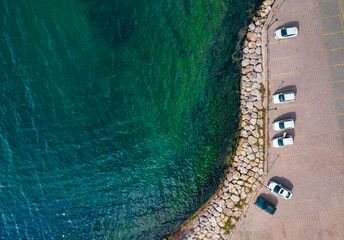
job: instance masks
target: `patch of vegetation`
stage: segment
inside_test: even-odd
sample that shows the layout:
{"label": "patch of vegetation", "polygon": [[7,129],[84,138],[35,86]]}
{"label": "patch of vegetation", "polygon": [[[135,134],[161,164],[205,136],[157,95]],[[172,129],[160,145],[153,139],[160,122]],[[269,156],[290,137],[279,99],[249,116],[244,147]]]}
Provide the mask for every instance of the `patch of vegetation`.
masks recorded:
{"label": "patch of vegetation", "polygon": [[233,207],[237,208],[242,209],[244,204],[245,203],[241,200],[239,201],[233,205],[235,206]]}
{"label": "patch of vegetation", "polygon": [[198,216],[196,213],[195,215],[188,219],[188,222],[190,222],[196,219]]}
{"label": "patch of vegetation", "polygon": [[225,223],[224,230],[225,230],[225,234],[227,235],[231,232],[230,231],[234,226],[234,224],[232,222],[232,217],[229,217]]}

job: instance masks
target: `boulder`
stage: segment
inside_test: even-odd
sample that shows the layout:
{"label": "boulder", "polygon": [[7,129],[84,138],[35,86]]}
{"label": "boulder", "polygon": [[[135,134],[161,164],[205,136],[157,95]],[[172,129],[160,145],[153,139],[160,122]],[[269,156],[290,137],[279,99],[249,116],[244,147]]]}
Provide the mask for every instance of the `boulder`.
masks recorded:
{"label": "boulder", "polygon": [[[258,109],[262,109],[262,105],[261,101],[258,101],[254,102],[254,107],[256,107]],[[257,122],[258,124],[259,119]]]}
{"label": "boulder", "polygon": [[254,31],[256,32],[254,33],[259,33],[263,30],[262,29],[261,27],[256,27]]}
{"label": "boulder", "polygon": [[259,64],[255,66],[254,65],[254,69],[255,71],[260,73],[261,71],[262,73],[262,66],[263,65]]}
{"label": "boulder", "polygon": [[[256,47],[256,43],[252,41],[250,43],[249,41],[248,47],[252,49]],[[254,51],[255,51],[255,50],[254,49]]]}
{"label": "boulder", "polygon": [[259,169],[258,167],[255,167],[251,170],[256,173],[260,170]]}
{"label": "boulder", "polygon": [[257,26],[263,25],[264,21],[261,19],[260,19],[256,21],[255,24]]}
{"label": "boulder", "polygon": [[260,38],[259,37],[256,41],[256,46],[258,47],[262,45],[262,39]]}
{"label": "boulder", "polygon": [[232,196],[228,193],[224,193],[222,196],[222,198],[226,200],[230,198]]}
{"label": "boulder", "polygon": [[255,72],[249,72],[247,75],[247,76],[251,81],[255,79],[256,77],[257,79],[257,73]]}
{"label": "boulder", "polygon": [[[257,153],[259,151],[258,146],[254,145],[251,146],[254,152]],[[256,130],[254,130],[258,132],[257,133],[259,132]],[[252,165],[252,164],[251,163],[251,165]]]}
{"label": "boulder", "polygon": [[[258,126],[263,127],[263,120],[261,119],[260,118],[257,122]],[[262,108],[261,103],[260,101],[260,108],[258,109],[261,109]],[[258,108],[257,105],[256,107]]]}
{"label": "boulder", "polygon": [[243,68],[242,69],[241,73],[244,74],[246,74],[254,70],[254,66],[253,65],[249,65]]}
{"label": "boulder", "polygon": [[252,32],[254,33],[249,33],[247,36],[247,38],[251,41],[255,41],[259,38],[258,37],[257,33],[256,33]]}
{"label": "boulder", "polygon": [[224,208],[223,211],[223,212],[225,215],[230,217],[231,215],[232,217],[233,211],[232,210],[228,208]]}
{"label": "boulder", "polygon": [[250,160],[256,159],[255,158],[255,154],[251,153],[253,154],[248,155],[247,159],[248,158]]}
{"label": "boulder", "polygon": [[257,142],[257,138],[253,137],[254,136],[249,136],[248,139],[248,143],[251,144],[251,145],[256,143]]}
{"label": "boulder", "polygon": [[220,213],[221,213],[223,209],[221,207],[217,207],[216,210]]}
{"label": "boulder", "polygon": [[259,57],[257,53],[255,51],[254,53],[250,53],[249,56],[251,59],[258,59]]}
{"label": "boulder", "polygon": [[240,173],[238,171],[234,171],[233,174],[233,179],[238,180],[240,177]]}
{"label": "boulder", "polygon": [[249,28],[252,32],[253,31],[255,30],[255,26],[252,22],[249,26]]}
{"label": "boulder", "polygon": [[232,201],[236,203],[240,201],[240,197],[236,195],[232,195],[231,198]]}
{"label": "boulder", "polygon": [[[253,132],[252,130],[252,133],[255,138],[259,138],[259,134],[257,129],[256,128]],[[252,148],[254,152],[258,152],[258,147],[256,145],[252,145]]]}
{"label": "boulder", "polygon": [[253,103],[251,102],[247,102],[246,106],[247,106],[248,109],[253,109]]}
{"label": "boulder", "polygon": [[249,183],[252,184],[257,180],[253,177],[250,177],[248,180]]}
{"label": "boulder", "polygon": [[258,89],[258,91],[261,87],[261,84],[256,82],[254,82],[252,86],[253,89]]}
{"label": "boulder", "polygon": [[249,52],[249,48],[247,47],[246,46],[243,50],[244,53],[248,53]]}
{"label": "boulder", "polygon": [[256,47],[255,51],[257,54],[261,54],[261,47]]}
{"label": "boulder", "polygon": [[257,75],[255,79],[253,80],[258,83],[262,83],[263,79],[262,75],[259,73],[257,73]]}
{"label": "boulder", "polygon": [[250,64],[250,60],[248,59],[244,59],[242,62],[242,66],[245,67],[249,65]]}

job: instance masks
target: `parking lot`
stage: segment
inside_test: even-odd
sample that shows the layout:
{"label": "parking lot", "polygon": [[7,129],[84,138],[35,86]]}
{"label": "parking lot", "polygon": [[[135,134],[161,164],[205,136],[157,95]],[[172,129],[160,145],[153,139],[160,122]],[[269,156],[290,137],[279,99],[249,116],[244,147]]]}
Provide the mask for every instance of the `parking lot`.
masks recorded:
{"label": "parking lot", "polygon": [[[278,208],[276,213],[272,216],[252,205],[247,212],[245,218],[240,223],[232,238],[236,240],[247,239],[344,239],[344,229],[341,224],[344,216],[344,157],[344,30],[343,0],[326,0],[322,1],[308,0],[280,0],[267,32],[267,52],[268,75],[270,96],[276,92],[293,91],[296,95],[296,101],[290,103],[278,104],[269,103],[268,112],[269,123],[267,128],[270,141],[273,137],[282,136],[283,132],[272,131],[271,123],[276,120],[291,118],[295,120],[295,128],[286,132],[294,137],[294,145],[278,148],[268,147],[267,176],[264,185],[272,178],[292,190],[294,196],[289,200],[285,200],[269,192],[266,188],[262,187],[258,195],[262,196]],[[300,29],[297,37],[284,40],[276,41],[273,36],[273,31],[284,26],[296,26]]]}

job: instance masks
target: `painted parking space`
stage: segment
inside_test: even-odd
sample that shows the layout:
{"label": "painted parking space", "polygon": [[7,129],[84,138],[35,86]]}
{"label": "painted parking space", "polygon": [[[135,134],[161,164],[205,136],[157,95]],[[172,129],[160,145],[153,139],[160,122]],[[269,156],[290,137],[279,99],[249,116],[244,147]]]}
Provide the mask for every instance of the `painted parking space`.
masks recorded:
{"label": "painted parking space", "polygon": [[[290,200],[284,200],[275,195],[271,197],[277,205],[277,211],[274,216],[268,218],[258,211],[247,212],[247,220],[243,220],[242,227],[233,239],[332,239],[323,237],[332,231],[331,226],[324,223],[320,216],[325,216],[329,222],[335,222],[335,216],[323,214],[333,212],[334,208],[344,209],[344,203],[337,200],[344,197],[344,156],[343,152],[344,122],[344,109],[341,104],[344,100],[344,47],[342,20],[343,20],[342,2],[337,0],[327,1],[306,0],[302,1],[292,0],[285,1],[281,0],[279,9],[272,20],[279,19],[267,30],[268,36],[268,76],[270,99],[273,93],[291,91],[296,92],[296,101],[283,104],[269,104],[267,113],[269,121],[267,128],[269,140],[284,133],[271,130],[271,125],[273,121],[291,117],[295,120],[295,128],[284,131],[293,136],[294,144],[280,148],[274,148],[268,145],[268,172],[265,183],[271,179],[276,179],[292,189],[293,195]],[[299,35],[295,38],[291,38],[284,42],[276,41],[273,36],[273,32],[282,25],[289,26],[296,23],[299,27]],[[270,197],[269,191],[263,187],[260,193]],[[340,234],[344,231],[337,226],[333,233]],[[344,235],[330,235],[336,239]],[[338,182],[340,186],[333,187]]]}

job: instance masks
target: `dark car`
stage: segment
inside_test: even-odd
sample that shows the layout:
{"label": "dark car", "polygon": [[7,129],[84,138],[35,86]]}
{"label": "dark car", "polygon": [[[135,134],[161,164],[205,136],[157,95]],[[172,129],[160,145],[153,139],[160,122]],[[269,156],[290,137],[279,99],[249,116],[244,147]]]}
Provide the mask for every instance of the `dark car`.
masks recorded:
{"label": "dark car", "polygon": [[264,210],[270,214],[273,215],[275,213],[276,209],[276,207],[275,207],[262,198],[258,197],[256,203],[255,201],[255,205]]}

